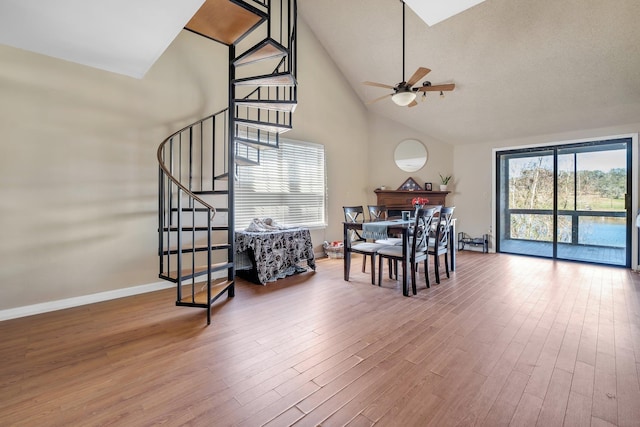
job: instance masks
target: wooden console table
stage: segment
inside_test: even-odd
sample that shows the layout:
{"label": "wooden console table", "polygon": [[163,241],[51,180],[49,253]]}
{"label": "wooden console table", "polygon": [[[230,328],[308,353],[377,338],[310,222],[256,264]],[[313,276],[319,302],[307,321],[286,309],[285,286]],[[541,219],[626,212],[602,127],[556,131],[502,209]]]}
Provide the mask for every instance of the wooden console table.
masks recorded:
{"label": "wooden console table", "polygon": [[[429,205],[439,205],[446,206],[446,196],[451,192],[447,191],[428,191],[416,190],[412,191],[398,190],[375,190],[377,197],[377,204],[386,206],[388,211],[394,211],[397,217],[397,212],[405,210],[411,211],[415,209],[411,202],[414,197],[426,197],[429,201]],[[391,217],[391,212],[388,213]]]}

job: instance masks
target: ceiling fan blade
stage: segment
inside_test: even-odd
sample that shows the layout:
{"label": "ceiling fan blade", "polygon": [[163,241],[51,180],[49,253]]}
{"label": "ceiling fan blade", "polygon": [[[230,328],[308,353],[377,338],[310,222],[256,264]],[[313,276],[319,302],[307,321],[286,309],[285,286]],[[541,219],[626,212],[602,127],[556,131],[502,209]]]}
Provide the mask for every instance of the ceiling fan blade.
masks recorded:
{"label": "ceiling fan blade", "polygon": [[390,89],[394,89],[394,86],[392,86],[385,84],[367,81],[366,81],[362,83],[365,85],[378,87]]}
{"label": "ceiling fan blade", "polygon": [[394,94],[387,94],[373,100],[366,102],[366,105],[369,105],[386,98],[391,96]]}
{"label": "ceiling fan blade", "polygon": [[410,87],[414,85],[421,79],[428,74],[431,70],[427,68],[421,67],[419,67],[407,82],[408,87]]}
{"label": "ceiling fan blade", "polygon": [[433,91],[450,91],[454,90],[455,86],[455,84],[442,84],[444,85],[426,86],[420,87],[415,90],[422,92]]}
{"label": "ceiling fan blade", "polygon": [[419,104],[418,103],[415,99],[409,104],[408,103],[408,107],[413,107]]}

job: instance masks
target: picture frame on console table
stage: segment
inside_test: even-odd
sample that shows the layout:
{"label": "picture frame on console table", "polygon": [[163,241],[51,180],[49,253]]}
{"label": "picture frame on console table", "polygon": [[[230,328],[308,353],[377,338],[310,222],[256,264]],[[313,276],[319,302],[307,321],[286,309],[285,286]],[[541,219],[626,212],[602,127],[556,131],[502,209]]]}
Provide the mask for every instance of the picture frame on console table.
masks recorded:
{"label": "picture frame on console table", "polygon": [[397,190],[411,191],[422,190],[422,188],[414,179],[410,177],[400,186]]}

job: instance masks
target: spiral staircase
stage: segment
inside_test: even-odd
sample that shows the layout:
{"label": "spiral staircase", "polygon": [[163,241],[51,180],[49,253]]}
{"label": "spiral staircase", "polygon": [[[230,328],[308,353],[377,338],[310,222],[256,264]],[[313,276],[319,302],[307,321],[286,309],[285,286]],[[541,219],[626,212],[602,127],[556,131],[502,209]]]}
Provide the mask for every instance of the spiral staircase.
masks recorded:
{"label": "spiral staircase", "polygon": [[157,153],[159,164],[158,232],[159,278],[176,283],[176,305],[207,308],[207,324],[211,323],[211,307],[213,302],[225,293],[232,298],[235,290],[234,205],[234,185],[237,168],[259,165],[261,149],[278,149],[279,134],[291,130],[293,113],[297,104],[296,69],[296,35],[297,9],[296,0],[207,0],[184,28],[229,47],[229,88],[228,107],[185,127],[166,138],[159,147]]}

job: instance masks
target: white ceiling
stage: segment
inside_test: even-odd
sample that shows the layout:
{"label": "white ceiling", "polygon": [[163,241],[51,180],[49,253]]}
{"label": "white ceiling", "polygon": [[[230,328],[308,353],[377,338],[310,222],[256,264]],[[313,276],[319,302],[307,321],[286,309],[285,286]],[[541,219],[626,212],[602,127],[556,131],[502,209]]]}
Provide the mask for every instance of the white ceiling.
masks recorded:
{"label": "white ceiling", "polygon": [[101,2],[82,0],[1,0],[0,5],[0,43],[137,78],[142,78],[152,65],[162,54],[205,0],[110,0]]}
{"label": "white ceiling", "polygon": [[[457,89],[441,99],[437,93],[428,93],[426,101],[413,108],[397,107],[389,98],[369,106],[370,110],[405,124],[430,136],[451,144],[461,144],[500,140],[635,123],[640,122],[640,0],[603,1],[599,0],[488,0],[432,26],[427,25],[408,7],[406,11],[407,49],[406,71],[407,79],[420,65],[433,71],[425,78],[434,84],[455,82]],[[364,102],[385,94],[386,89],[361,85],[366,80],[394,85],[402,80],[402,3],[397,0],[298,0],[300,13]]]}
{"label": "white ceiling", "polygon": [[[395,120],[446,143],[461,144],[516,138],[640,122],[640,0],[487,0],[430,27],[407,7],[406,71],[407,79],[420,65],[433,71],[425,78],[435,84],[455,82],[456,90],[442,99],[435,93],[428,93],[426,101],[413,108],[398,107],[389,99],[368,106],[372,111]],[[0,4],[0,43],[13,46],[140,78],[162,53],[204,0],[112,0],[105,2],[78,0],[3,0]],[[393,85],[402,80],[402,3],[398,0],[298,0],[299,11],[364,103],[385,94],[385,89],[363,86],[361,82],[367,80]]]}

